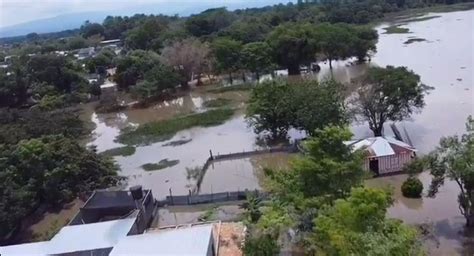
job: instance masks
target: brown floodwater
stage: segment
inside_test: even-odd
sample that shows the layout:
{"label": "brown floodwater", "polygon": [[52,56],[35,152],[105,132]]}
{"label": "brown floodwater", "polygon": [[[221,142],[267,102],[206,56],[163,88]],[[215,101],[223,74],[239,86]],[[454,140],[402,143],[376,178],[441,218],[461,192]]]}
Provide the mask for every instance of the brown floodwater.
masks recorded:
{"label": "brown floodwater", "polygon": [[[385,66],[387,65],[406,66],[420,76],[422,82],[435,88],[425,97],[426,105],[422,111],[413,115],[410,119],[400,123],[399,126],[407,130],[415,147],[423,154],[433,150],[441,137],[464,132],[466,117],[474,112],[474,94],[473,89],[474,63],[474,10],[437,14],[441,17],[424,21],[414,22],[402,25],[412,33],[404,34],[383,34],[383,28],[389,24],[378,25],[379,39],[376,52],[368,64],[354,64],[350,61],[339,61],[333,63],[334,70],[330,70],[327,63],[321,63],[321,72],[307,75],[320,79],[331,76],[342,82],[348,82],[353,78],[362,75],[369,65]],[[258,136],[248,126],[241,110],[236,115],[221,125],[207,128],[197,127],[179,132],[170,140],[136,148],[135,154],[125,157],[115,157],[123,175],[129,177],[129,185],[140,184],[153,190],[158,199],[168,195],[171,188],[173,195],[185,194],[195,185],[195,181],[187,179],[186,168],[204,165],[211,149],[215,154],[257,149],[262,146],[257,140]],[[439,248],[434,251],[434,255],[448,255],[464,253],[471,246],[463,246],[463,219],[459,212],[457,204],[457,189],[449,181],[435,199],[405,199],[395,192],[396,204],[388,211],[391,217],[398,218],[408,223],[432,223],[439,243]],[[175,115],[204,111],[202,103],[207,100],[222,97],[233,99],[239,104],[249,96],[244,92],[230,92],[219,95],[205,92],[205,88],[199,88],[179,98],[157,104],[148,108],[128,110],[117,113],[97,114],[90,111],[87,117],[97,125],[88,145],[96,145],[99,152],[122,145],[113,141],[122,128],[169,118]],[[204,178],[202,188],[206,192],[217,192],[221,190],[252,189],[259,187],[259,163],[274,163],[276,158],[249,158],[216,163],[209,169]],[[177,165],[156,171],[146,172],[140,166],[146,163],[158,162],[164,158],[181,161]],[[383,186],[389,184],[399,187],[404,178],[402,175],[371,180],[370,184]],[[360,138],[372,135],[366,124],[355,124],[352,128],[356,138]],[[426,39],[426,41],[403,44],[407,40],[414,37]],[[188,143],[171,146],[165,146],[174,141],[183,141]],[[301,133],[292,131],[290,135],[294,138],[301,137]],[[429,176],[423,173],[422,178],[425,183],[429,182]]]}

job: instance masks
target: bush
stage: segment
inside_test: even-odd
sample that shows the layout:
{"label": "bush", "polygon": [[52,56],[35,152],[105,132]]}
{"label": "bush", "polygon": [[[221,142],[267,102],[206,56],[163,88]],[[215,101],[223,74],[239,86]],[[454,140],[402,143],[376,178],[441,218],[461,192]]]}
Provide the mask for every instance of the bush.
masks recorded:
{"label": "bush", "polygon": [[421,181],[418,178],[414,177],[409,177],[402,185],[401,189],[403,196],[410,198],[420,198],[423,190],[423,185]]}

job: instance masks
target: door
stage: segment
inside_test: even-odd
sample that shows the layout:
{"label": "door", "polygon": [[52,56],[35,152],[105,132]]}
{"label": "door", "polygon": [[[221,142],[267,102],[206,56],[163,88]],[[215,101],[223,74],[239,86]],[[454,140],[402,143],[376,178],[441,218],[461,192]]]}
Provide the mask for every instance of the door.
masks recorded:
{"label": "door", "polygon": [[377,175],[379,175],[379,163],[378,159],[373,158],[375,159],[370,159],[369,162],[369,169]]}

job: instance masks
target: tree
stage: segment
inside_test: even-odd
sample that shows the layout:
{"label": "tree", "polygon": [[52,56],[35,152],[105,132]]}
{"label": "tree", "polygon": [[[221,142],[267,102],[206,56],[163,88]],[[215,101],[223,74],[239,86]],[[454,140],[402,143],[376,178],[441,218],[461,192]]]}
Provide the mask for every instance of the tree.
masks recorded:
{"label": "tree", "polygon": [[366,188],[357,188],[352,190],[350,196],[346,199],[342,199],[336,200],[333,206],[325,208],[314,221],[315,226],[314,230],[309,239],[310,248],[318,255],[423,255],[420,243],[417,238],[417,233],[416,229],[407,226],[400,221],[386,218],[387,209],[392,203],[391,195],[381,190]]}
{"label": "tree", "polygon": [[319,39],[315,32],[314,25],[307,23],[289,23],[277,27],[271,32],[267,38],[267,42],[271,47],[276,57],[276,62],[280,65],[287,68],[289,75],[297,75],[301,73],[299,69],[301,64],[308,64],[316,59],[316,54],[318,49]]}
{"label": "tree", "polygon": [[470,115],[467,120],[466,127],[467,132],[460,137],[458,135],[442,138],[436,150],[430,154],[429,161],[431,173],[433,177],[429,193],[430,196],[435,196],[446,179],[452,180],[458,185],[460,192],[458,196],[459,207],[461,214],[466,218],[466,226],[470,227],[474,225],[474,119]]}
{"label": "tree", "polygon": [[247,118],[258,134],[264,131],[269,131],[274,138],[279,137],[285,137],[287,130],[291,127],[305,131],[309,134],[312,135],[316,129],[321,129],[328,125],[336,125],[345,124],[347,120],[346,115],[344,101],[340,91],[343,86],[332,80],[328,80],[320,83],[316,81],[310,81],[296,82],[292,84],[281,81],[273,81],[265,82],[253,88],[247,110]]}
{"label": "tree", "polygon": [[96,189],[103,188],[115,185],[120,180],[117,176],[116,168],[112,161],[84,148],[75,140],[56,135],[54,136],[45,136],[37,139],[23,140],[17,144],[0,146],[0,173],[2,189],[0,193],[0,223],[2,227],[0,231],[0,237],[5,236],[17,226],[23,218],[30,214],[40,205],[57,206],[69,201],[82,193],[88,193]]}
{"label": "tree", "polygon": [[185,20],[185,26],[186,30],[192,35],[196,37],[206,36],[216,32],[229,26],[233,22],[235,18],[234,14],[228,11],[224,8],[212,8],[204,11],[197,15],[193,15]]}
{"label": "tree", "polygon": [[205,71],[206,67],[208,66],[210,55],[210,49],[208,43],[203,43],[197,39],[193,38],[189,38],[181,41],[176,41],[162,50],[160,58],[163,64],[173,67],[179,72],[184,79],[182,85],[187,86],[188,81],[192,80],[194,75],[200,78],[200,74]]}
{"label": "tree", "polygon": [[104,28],[101,24],[95,23],[91,23],[88,21],[87,21],[80,27],[81,34],[84,38],[88,38],[94,35],[98,35],[103,36],[104,34]]}
{"label": "tree", "polygon": [[132,29],[128,31],[125,40],[125,44],[128,48],[133,49],[152,50],[159,51],[163,45],[163,41],[161,37],[160,38],[162,32],[166,31],[168,25],[168,21],[164,18],[160,16],[151,16],[145,20],[142,24],[136,26]]}
{"label": "tree", "polygon": [[330,69],[332,69],[332,60],[342,60],[347,58],[351,56],[350,51],[353,44],[352,42],[355,38],[354,31],[352,31],[348,25],[340,24],[333,24],[325,23],[317,26],[316,30],[319,37],[319,50],[325,57],[329,62]]}
{"label": "tree", "polygon": [[216,67],[219,72],[227,72],[229,75],[229,79],[231,84],[233,83],[232,72],[236,71],[240,68],[241,62],[241,57],[240,52],[241,54],[242,44],[239,42],[231,39],[225,38],[219,38],[212,42],[212,52],[214,57],[216,61]]}
{"label": "tree", "polygon": [[125,56],[119,58],[115,60],[117,68],[114,77],[114,79],[120,89],[129,89],[129,87],[135,85],[139,80],[143,80],[144,76],[147,71],[160,64],[159,55],[152,51],[135,50],[130,52]]}
{"label": "tree", "polygon": [[267,34],[271,31],[271,27],[260,19],[256,17],[251,17],[249,18],[235,21],[235,22],[225,29],[220,31],[218,35],[220,36],[229,37],[237,41],[241,41],[241,42],[246,44],[248,43],[264,41]]}
{"label": "tree", "polygon": [[424,98],[425,94],[429,88],[420,83],[420,77],[412,71],[410,71],[405,67],[398,67],[388,66],[385,68],[373,67],[369,68],[366,75],[359,81],[359,88],[357,94],[357,98],[354,103],[358,114],[365,120],[368,121],[369,125],[375,136],[382,136],[383,126],[386,121],[400,121],[410,116],[415,111],[420,109],[425,105]]}
{"label": "tree", "polygon": [[264,131],[269,131],[274,138],[287,136],[285,135],[290,127],[292,118],[290,108],[291,110],[291,98],[289,97],[291,88],[285,83],[281,81],[266,81],[261,84],[256,85],[252,90],[248,104],[246,117],[257,133],[260,133]]}
{"label": "tree", "polygon": [[241,53],[242,62],[242,66],[246,69],[256,74],[257,83],[260,78],[260,73],[271,70],[273,67],[271,52],[271,49],[266,42],[255,42],[253,43],[249,43],[244,45]]}
{"label": "tree", "polygon": [[178,74],[177,74],[170,68],[166,66],[162,65],[158,65],[149,70],[145,75],[144,80],[138,83],[133,89],[133,93],[142,99],[146,100],[150,98],[159,96],[167,90],[175,88],[179,84],[181,80]]}
{"label": "tree", "polygon": [[87,41],[82,37],[78,36],[68,39],[67,44],[66,50],[74,50],[82,48],[84,48],[88,47]]}
{"label": "tree", "polygon": [[308,80],[291,85],[292,90],[292,94],[290,95],[292,108],[289,110],[294,118],[291,125],[295,128],[306,131],[308,134],[312,135],[315,130],[323,128],[328,125],[344,125],[347,121],[347,115],[345,109],[344,97],[341,92],[343,91],[343,85],[333,80],[325,80],[321,82]]}
{"label": "tree", "polygon": [[356,37],[352,40],[351,51],[351,56],[357,57],[360,62],[365,60],[367,56],[370,57],[370,54],[376,52],[376,44],[378,37],[378,33],[373,28],[365,26],[359,26],[355,28]]}

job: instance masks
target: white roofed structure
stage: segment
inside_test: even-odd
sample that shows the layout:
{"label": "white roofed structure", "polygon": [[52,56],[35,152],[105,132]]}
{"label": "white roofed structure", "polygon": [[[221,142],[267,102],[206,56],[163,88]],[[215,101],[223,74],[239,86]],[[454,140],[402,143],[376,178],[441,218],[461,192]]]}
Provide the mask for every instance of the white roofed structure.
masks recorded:
{"label": "white roofed structure", "polygon": [[214,248],[213,228],[212,224],[206,224],[204,225],[198,225],[184,228],[184,227],[154,231],[139,235],[128,236],[115,245],[109,256],[147,255],[174,256],[176,255],[197,256],[210,256],[215,255]]}
{"label": "white roofed structure", "polygon": [[353,150],[358,150],[360,149],[366,151],[366,160],[364,165],[365,169],[375,172],[377,174],[385,174],[397,172],[400,172],[407,163],[411,162],[414,157],[417,150],[409,144],[391,137],[374,137],[358,140],[349,141],[345,142],[346,145],[351,146]]}

